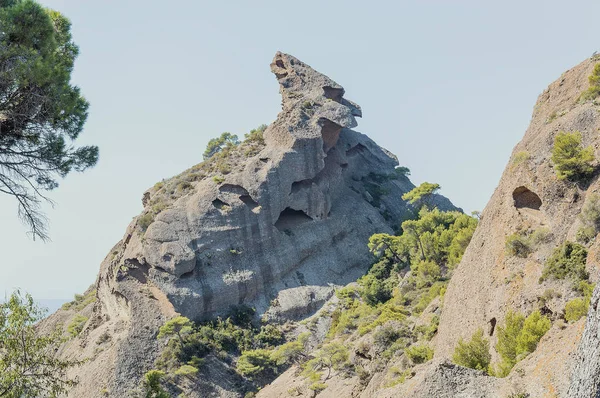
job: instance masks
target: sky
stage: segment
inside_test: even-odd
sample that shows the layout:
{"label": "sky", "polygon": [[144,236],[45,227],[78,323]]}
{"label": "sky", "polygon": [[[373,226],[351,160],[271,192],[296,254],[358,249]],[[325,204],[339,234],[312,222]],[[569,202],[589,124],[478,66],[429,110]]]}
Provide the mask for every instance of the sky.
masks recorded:
{"label": "sky", "polygon": [[46,208],[50,223],[51,242],[31,241],[16,215],[17,206],[13,198],[0,195],[0,295],[19,287],[39,299],[68,299],[94,282],[102,259],[122,236],[131,219],[142,211],[141,194],[155,183],[200,162],[207,140],[227,130],[242,136],[252,128],[275,119],[281,104],[277,83],[268,66],[277,50],[290,53],[341,84],[346,90],[345,97],[360,104],[364,113],[357,129],[397,155],[401,165],[409,167],[413,183],[438,182],[442,193],[467,212],[483,209],[496,186],[512,150],[526,131],[537,96],[563,72],[600,50],[596,26],[600,8],[599,1],[433,1],[218,1],[182,0],[175,3],[142,0],[42,0],[42,4],[60,11],[72,20],[72,34],[80,50],[73,78],[91,104],[89,120],[77,143],[100,146],[99,165],[83,174],[70,174],[50,196],[57,204]]}

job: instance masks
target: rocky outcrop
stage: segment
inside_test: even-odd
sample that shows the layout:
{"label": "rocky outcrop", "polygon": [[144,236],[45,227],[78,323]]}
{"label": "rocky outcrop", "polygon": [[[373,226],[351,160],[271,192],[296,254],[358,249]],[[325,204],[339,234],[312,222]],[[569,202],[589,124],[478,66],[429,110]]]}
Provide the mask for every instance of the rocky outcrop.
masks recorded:
{"label": "rocky outcrop", "polygon": [[600,284],[595,290],[592,298],[584,332],[577,353],[573,370],[571,377],[571,382],[567,396],[570,398],[595,398],[600,397],[600,313],[598,307],[600,300]]}
{"label": "rocky outcrop", "polygon": [[[469,338],[479,327],[487,332],[492,347],[496,344],[497,334],[491,325],[501,324],[508,310],[514,310],[526,314],[539,308],[554,321],[553,327],[541,341],[536,352],[517,364],[507,379],[509,383],[521,383],[524,391],[533,397],[550,396],[566,396],[574,353],[581,335],[581,322],[566,324],[563,320],[565,303],[577,295],[570,281],[540,281],[543,265],[553,249],[566,240],[575,241],[577,231],[582,225],[578,216],[588,196],[600,190],[600,182],[596,176],[589,182],[577,184],[557,179],[550,159],[555,135],[561,131],[581,131],[584,146],[591,145],[596,151],[600,145],[600,116],[597,103],[578,101],[581,93],[589,87],[588,78],[597,60],[590,59],[566,72],[540,95],[535,106],[531,123],[523,139],[515,148],[497,188],[482,214],[481,221],[460,264],[454,274],[447,290],[436,343],[436,358],[450,358],[459,338]],[[507,235],[543,230],[546,236],[532,248],[533,252],[525,258],[507,255],[505,245]],[[593,280],[598,278],[598,260],[590,253],[587,266]],[[546,302],[540,299],[547,290],[553,292],[552,299]],[[493,349],[493,360],[499,359]]]}
{"label": "rocky outcrop", "polygon": [[[366,243],[372,233],[391,232],[413,211],[400,197],[415,186],[403,175],[396,172],[397,158],[354,129],[362,112],[358,105],[344,98],[344,89],[337,83],[290,55],[277,53],[271,65],[280,87],[283,108],[276,121],[264,130],[264,144],[244,144],[191,169],[169,181],[160,183],[143,194],[144,212],[130,224],[123,239],[113,248],[102,264],[96,287],[98,299],[83,334],[65,346],[64,355],[76,355],[77,349],[92,353],[93,359],[74,372],[83,382],[72,392],[72,396],[131,396],[143,373],[151,368],[160,350],[156,335],[164,321],[178,313],[195,320],[211,318],[241,304],[252,306],[263,319],[275,322],[303,318],[315,312],[331,297],[335,286],[349,283],[364,274],[371,261]],[[238,396],[221,377],[209,375],[205,394],[220,396]],[[441,209],[456,209],[445,197],[435,196],[434,201]],[[95,378],[98,368],[102,369],[102,379]],[[114,336],[107,344],[103,334]],[[46,322],[60,318],[59,313]]]}

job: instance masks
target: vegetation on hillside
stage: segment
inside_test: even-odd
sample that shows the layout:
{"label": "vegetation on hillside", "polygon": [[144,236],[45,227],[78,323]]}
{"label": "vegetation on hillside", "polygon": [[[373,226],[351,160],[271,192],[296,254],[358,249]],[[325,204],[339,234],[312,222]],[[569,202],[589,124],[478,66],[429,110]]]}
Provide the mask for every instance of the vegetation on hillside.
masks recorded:
{"label": "vegetation on hillside", "polygon": [[580,132],[559,132],[554,139],[554,144],[551,157],[558,179],[576,181],[589,177],[595,170],[593,163],[595,159],[593,147],[589,146],[584,148],[582,145],[582,136]]}
{"label": "vegetation on hillside", "polygon": [[245,159],[259,153],[264,147],[263,133],[267,126],[262,125],[244,135],[244,140],[240,142],[237,136],[227,132],[223,133],[218,137],[210,140],[204,153],[204,161],[178,175],[155,184],[150,190],[150,200],[145,206],[144,212],[137,219],[138,229],[143,233],[153,223],[156,216],[171,205],[176,200],[194,191],[194,183],[210,177],[215,183],[220,184],[225,181],[225,176],[241,165]]}

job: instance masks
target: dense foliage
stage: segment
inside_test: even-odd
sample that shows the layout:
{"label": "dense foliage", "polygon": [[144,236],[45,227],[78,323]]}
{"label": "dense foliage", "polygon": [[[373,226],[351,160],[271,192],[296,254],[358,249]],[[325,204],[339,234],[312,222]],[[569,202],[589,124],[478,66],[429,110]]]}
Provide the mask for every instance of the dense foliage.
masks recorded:
{"label": "dense foliage", "polygon": [[579,286],[581,281],[587,281],[589,276],[585,267],[587,255],[587,250],[582,245],[567,241],[560,246],[556,248],[546,262],[540,281],[547,279],[566,279],[571,280],[575,289]]}
{"label": "dense foliage", "polygon": [[478,329],[469,341],[466,341],[461,338],[458,343],[453,355],[453,362],[459,365],[470,368],[487,372],[491,361],[491,355],[489,352],[490,345],[488,340],[483,337],[483,329]]}
{"label": "dense foliage", "polygon": [[64,177],[73,170],[82,171],[94,165],[98,158],[98,148],[94,146],[74,148],[72,142],[77,139],[82,130],[88,115],[88,103],[81,94],[79,88],[70,84],[71,74],[79,50],[72,40],[69,20],[56,11],[50,10],[31,0],[5,0],[0,3],[0,102],[0,192],[14,196],[19,206],[19,216],[29,226],[32,236],[47,239],[45,216],[40,211],[41,200],[47,199],[42,192],[58,187],[57,177]]}
{"label": "dense foliage", "polygon": [[426,205],[431,207],[432,203],[433,195],[439,191],[440,185],[436,183],[423,182],[423,183],[403,195],[402,199],[409,202],[411,204]]}
{"label": "dense foliage", "polygon": [[590,84],[589,88],[582,93],[579,100],[583,102],[595,99],[600,95],[600,63],[597,63],[594,67],[592,74],[588,78],[589,84]]}
{"label": "dense foliage", "polygon": [[593,164],[595,158],[593,149],[590,145],[584,149],[581,142],[583,137],[579,131],[570,133],[568,132],[560,132],[556,135],[553,146],[551,159],[558,178],[562,180],[567,179],[573,181],[580,180],[589,176],[594,172],[594,168]]}
{"label": "dense foliage", "polygon": [[6,303],[0,305],[0,397],[17,398],[48,396],[57,396],[67,392],[76,382],[67,377],[67,370],[71,367],[77,365],[77,362],[61,360],[56,353],[63,340],[60,331],[47,335],[38,334],[36,330],[36,324],[45,314],[36,305],[30,295],[23,296],[17,292],[12,294]]}
{"label": "dense foliage", "polygon": [[211,139],[208,143],[203,156],[204,160],[208,159],[215,155],[216,153],[220,152],[225,148],[230,148],[239,144],[240,143],[237,135],[227,132],[223,132],[219,137]]}
{"label": "dense foliage", "polygon": [[521,360],[535,350],[540,339],[550,329],[551,323],[549,319],[542,315],[536,309],[526,319],[522,314],[510,311],[506,315],[503,325],[498,327],[498,340],[496,345],[496,349],[502,360],[494,372],[496,376],[503,377],[507,375],[517,362]]}

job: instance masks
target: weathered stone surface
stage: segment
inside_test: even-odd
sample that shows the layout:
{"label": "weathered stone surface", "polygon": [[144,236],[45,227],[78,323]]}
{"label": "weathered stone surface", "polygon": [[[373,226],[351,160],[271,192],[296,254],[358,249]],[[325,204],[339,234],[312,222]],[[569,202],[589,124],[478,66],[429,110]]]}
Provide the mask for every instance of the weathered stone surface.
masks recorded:
{"label": "weathered stone surface", "polygon": [[[98,337],[95,330],[102,330],[116,337],[103,353],[74,372],[84,382],[72,392],[72,396],[101,397],[106,390],[114,397],[132,396],[144,372],[152,368],[161,346],[156,337],[159,326],[176,312],[197,321],[224,313],[232,306],[243,304],[255,307],[258,315],[274,321],[303,318],[317,311],[332,294],[334,287],[354,281],[366,271],[371,261],[367,246],[368,237],[374,233],[390,232],[413,211],[400,197],[415,186],[406,177],[395,173],[398,159],[366,136],[351,129],[357,125],[356,118],[362,115],[359,105],[344,98],[344,88],[290,55],[277,53],[270,67],[279,82],[282,99],[282,111],[264,133],[265,144],[256,151],[229,160],[234,167],[216,175],[196,175],[171,189],[168,181],[158,184],[143,195],[144,213],[130,224],[124,236],[103,262],[96,285],[98,301],[94,307],[93,318],[82,335],[65,346],[65,353],[75,355],[77,345],[90,347]],[[217,396],[238,396],[223,378],[209,371],[203,391]],[[446,198],[437,195],[434,199],[440,209],[456,209]],[[102,367],[104,376],[100,381],[94,377],[95,369]]]}
{"label": "weathered stone surface", "polygon": [[570,398],[596,398],[600,397],[600,312],[598,308],[600,300],[600,285],[595,288],[591,302],[582,339],[579,345],[571,377],[571,382],[567,396]]}

